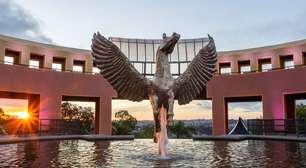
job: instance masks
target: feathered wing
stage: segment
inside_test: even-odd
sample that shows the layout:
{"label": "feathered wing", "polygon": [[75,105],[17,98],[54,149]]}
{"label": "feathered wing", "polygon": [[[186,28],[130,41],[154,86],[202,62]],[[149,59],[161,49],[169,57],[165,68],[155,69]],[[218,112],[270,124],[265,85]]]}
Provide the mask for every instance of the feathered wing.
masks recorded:
{"label": "feathered wing", "polygon": [[92,41],[92,55],[94,59],[95,65],[101,70],[100,74],[101,73],[113,87],[117,92],[119,98],[128,99],[132,101],[140,101],[148,97],[148,88],[150,84],[150,81],[140,74],[129,61],[128,59],[121,51],[117,46],[103,36],[99,32],[94,34]]}
{"label": "feathered wing", "polygon": [[175,97],[180,105],[186,104],[188,103],[199,96],[202,91],[205,91],[207,81],[209,81],[213,76],[216,70],[217,54],[216,49],[213,38],[212,37],[208,36],[209,40],[208,44],[200,50],[196,56],[189,65],[186,70],[180,77],[175,80],[174,91]]}

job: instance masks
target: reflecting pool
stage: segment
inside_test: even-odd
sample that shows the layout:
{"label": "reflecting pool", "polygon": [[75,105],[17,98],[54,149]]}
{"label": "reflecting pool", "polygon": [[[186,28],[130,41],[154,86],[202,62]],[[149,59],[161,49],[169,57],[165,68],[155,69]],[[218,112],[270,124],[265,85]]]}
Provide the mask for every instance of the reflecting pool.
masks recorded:
{"label": "reflecting pool", "polygon": [[24,143],[0,145],[0,167],[96,167],[189,167],[279,167],[306,167],[306,143],[285,142],[277,141],[246,141],[236,142],[214,141],[206,141],[178,140],[171,139],[169,145],[169,153],[170,159],[164,161],[158,157],[156,144],[153,143],[151,139],[139,139],[132,141],[97,141],[93,142],[81,140],[39,141]]}

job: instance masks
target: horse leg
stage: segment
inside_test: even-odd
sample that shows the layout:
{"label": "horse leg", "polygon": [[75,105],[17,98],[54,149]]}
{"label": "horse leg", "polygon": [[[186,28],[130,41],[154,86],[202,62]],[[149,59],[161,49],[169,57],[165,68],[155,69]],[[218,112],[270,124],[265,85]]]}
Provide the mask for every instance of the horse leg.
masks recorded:
{"label": "horse leg", "polygon": [[153,139],[156,144],[157,142],[157,133],[160,132],[160,123],[159,116],[158,101],[158,97],[155,95],[149,97],[150,99],[151,104],[154,118],[155,124],[154,128],[154,132]]}
{"label": "horse leg", "polygon": [[167,125],[169,126],[173,126],[174,124],[173,119],[174,113],[173,113],[174,97],[174,93],[172,92],[167,93],[169,94],[169,98],[168,100],[169,108],[167,114]]}

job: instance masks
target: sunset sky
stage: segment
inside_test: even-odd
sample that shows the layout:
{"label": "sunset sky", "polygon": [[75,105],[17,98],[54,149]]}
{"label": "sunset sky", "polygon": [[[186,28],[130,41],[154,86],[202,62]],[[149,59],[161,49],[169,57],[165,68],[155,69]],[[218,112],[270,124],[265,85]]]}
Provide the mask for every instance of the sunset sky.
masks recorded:
{"label": "sunset sky", "polygon": [[[208,33],[214,37],[218,51],[241,49],[264,46],[302,39],[306,39],[306,0],[292,0],[273,1],[259,0],[253,1],[237,0],[233,1],[223,0],[218,1],[198,0],[189,1],[165,0],[144,1],[140,0],[123,1],[115,0],[110,1],[104,0],[90,0],[86,1],[68,0],[0,0],[0,34],[42,42],[70,47],[89,49],[93,33],[99,31],[107,37],[146,38],[160,39],[163,32],[170,33],[175,31],[181,34],[181,38],[192,38],[205,37]],[[183,106],[174,105],[175,119],[211,119],[211,103],[207,101],[193,101],[189,105]],[[151,107],[148,101],[137,103],[116,99],[113,103],[113,112],[123,109],[127,110],[139,120],[152,119]],[[262,104],[258,103],[234,103],[229,105],[229,117],[235,118],[239,116],[246,118],[261,118]],[[17,112],[26,110],[27,101],[0,99],[0,108],[13,115]],[[85,103],[86,106],[92,106],[92,104]]]}

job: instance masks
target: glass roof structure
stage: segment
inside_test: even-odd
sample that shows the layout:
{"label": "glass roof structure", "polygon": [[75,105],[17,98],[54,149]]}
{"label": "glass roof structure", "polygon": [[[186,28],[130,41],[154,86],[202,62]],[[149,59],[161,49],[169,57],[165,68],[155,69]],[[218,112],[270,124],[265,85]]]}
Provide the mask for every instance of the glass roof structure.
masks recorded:
{"label": "glass roof structure", "polygon": [[[123,53],[127,56],[130,61],[139,72],[148,78],[153,78],[155,71],[155,62],[156,52],[160,44],[161,40],[151,39],[130,39],[124,38],[110,37],[109,39],[116,45],[120,48]],[[171,71],[172,77],[176,78],[182,74],[186,69],[189,64],[201,48],[205,46],[208,42],[208,38],[197,38],[195,39],[181,39],[177,44],[174,49],[173,53],[169,56],[169,60]]]}

